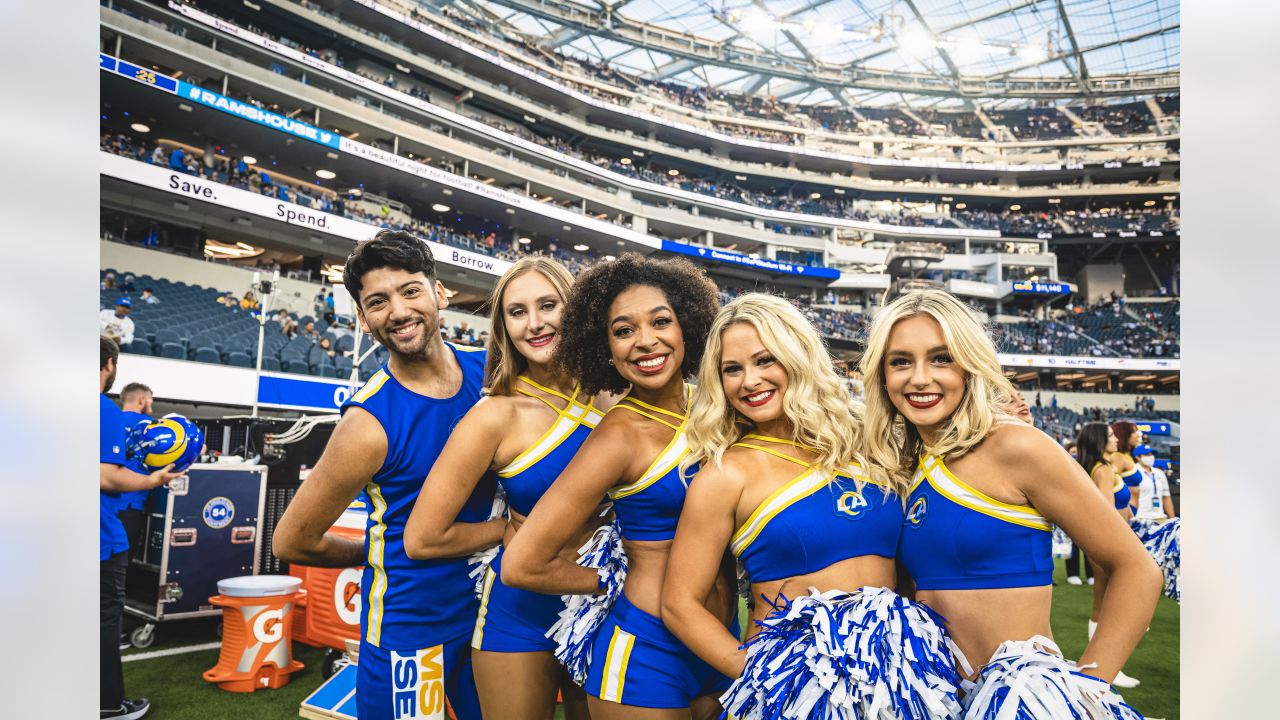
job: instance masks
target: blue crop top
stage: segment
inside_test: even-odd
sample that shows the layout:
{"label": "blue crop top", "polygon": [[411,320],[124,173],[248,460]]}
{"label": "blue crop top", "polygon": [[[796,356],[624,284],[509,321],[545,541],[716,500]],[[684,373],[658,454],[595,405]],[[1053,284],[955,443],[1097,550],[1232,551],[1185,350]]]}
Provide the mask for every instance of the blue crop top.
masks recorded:
{"label": "blue crop top", "polygon": [[[1131,476],[1136,478],[1136,482],[1132,483],[1132,486],[1137,486],[1141,479],[1140,471],[1135,467],[1129,476],[1122,477],[1116,472],[1113,487],[1113,493],[1114,505],[1117,511],[1129,506],[1132,496],[1131,485],[1126,478]],[[1102,462],[1096,462],[1093,469],[1096,470],[1098,466],[1112,467]]]}
{"label": "blue crop top", "polygon": [[[636,481],[615,487],[608,492],[623,539],[642,541],[660,541],[674,538],[676,526],[682,509],[688,485],[681,476],[679,464],[688,453],[688,445],[684,430],[688,415],[679,415],[627,396],[609,410],[626,409],[667,426],[674,431],[672,438]],[[686,473],[692,478],[698,467],[695,463]],[[693,386],[687,385],[687,397],[691,398]],[[678,421],[678,425],[660,416]]]}
{"label": "blue crop top", "polygon": [[[540,385],[521,375],[518,379],[545,394],[538,395],[516,386],[516,392],[541,400],[557,411],[557,418],[541,437],[504,467],[496,472],[499,483],[506,493],[508,505],[522,515],[528,515],[534,506],[572,459],[590,432],[603,417],[589,402],[585,405],[578,400],[579,389],[575,388],[571,397]],[[566,402],[563,408],[556,407],[547,396],[557,396]]]}
{"label": "blue crop top", "polygon": [[904,528],[899,549],[899,557],[920,590],[994,589],[1051,585],[1053,564],[1051,554],[1052,524],[1032,506],[1008,504],[987,496],[954,476],[937,456],[923,457],[913,480],[906,507]]}
{"label": "blue crop top", "polygon": [[[806,462],[760,444],[740,442],[735,445],[765,452],[803,467],[801,474],[788,481],[768,496],[733,535],[730,546],[735,556],[741,560],[752,582],[773,581],[812,573],[847,559],[868,555],[894,558],[902,530],[903,509],[898,496],[878,486],[864,484],[860,490],[852,472],[841,472],[833,476]],[[789,441],[749,433],[744,439],[804,447]]]}

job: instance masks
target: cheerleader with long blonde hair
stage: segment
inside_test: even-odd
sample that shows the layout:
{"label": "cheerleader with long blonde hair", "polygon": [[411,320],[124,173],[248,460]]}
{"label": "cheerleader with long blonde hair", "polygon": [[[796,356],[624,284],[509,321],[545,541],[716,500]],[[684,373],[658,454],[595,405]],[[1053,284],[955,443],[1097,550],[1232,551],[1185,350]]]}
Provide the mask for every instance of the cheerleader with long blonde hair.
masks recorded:
{"label": "cheerleader with long blonde hair", "polygon": [[[960,652],[956,661],[974,684],[965,692],[966,717],[994,717],[999,707],[1020,718],[1090,717],[1141,717],[1108,687],[1150,623],[1162,582],[1161,574],[1131,531],[1076,462],[1051,437],[1005,414],[1014,390],[1002,372],[993,343],[971,310],[946,292],[931,290],[906,294],[885,307],[874,320],[861,365],[866,381],[866,429],[869,462],[886,468],[909,487],[899,558],[915,583],[916,599],[942,614]],[[1074,667],[1066,662],[1051,638],[1052,571],[1051,532],[1057,524],[1111,577],[1096,632]]]}
{"label": "cheerleader with long blonde hair", "polygon": [[[700,465],[687,496],[666,570],[662,607],[664,623],[698,656],[736,681],[721,699],[728,716],[736,718],[959,718],[959,681],[940,617],[896,594],[895,554],[902,529],[904,478],[888,476],[863,459],[861,411],[845,388],[818,333],[788,301],[769,295],[747,294],[721,309],[709,332],[688,428],[690,451],[684,466]],[[713,591],[726,549],[739,559],[751,583],[753,629],[745,647],[702,602]]]}

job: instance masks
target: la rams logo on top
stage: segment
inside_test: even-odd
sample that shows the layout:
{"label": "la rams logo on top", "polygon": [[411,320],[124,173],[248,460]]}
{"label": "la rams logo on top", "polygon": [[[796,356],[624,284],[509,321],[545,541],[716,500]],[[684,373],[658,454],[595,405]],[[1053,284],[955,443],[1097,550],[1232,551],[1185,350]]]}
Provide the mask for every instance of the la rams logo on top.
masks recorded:
{"label": "la rams logo on top", "polygon": [[205,504],[202,514],[203,520],[210,528],[217,529],[224,528],[232,522],[235,514],[234,504],[228,498],[220,496],[211,499]]}
{"label": "la rams logo on top", "polygon": [[861,493],[855,490],[850,490],[844,492],[837,497],[835,506],[837,514],[842,514],[851,519],[856,519],[862,515],[869,506],[869,503],[862,497]]}
{"label": "la rams logo on top", "polygon": [[906,520],[911,527],[919,527],[928,514],[928,509],[927,496],[921,496],[914,501],[910,507],[906,515]]}

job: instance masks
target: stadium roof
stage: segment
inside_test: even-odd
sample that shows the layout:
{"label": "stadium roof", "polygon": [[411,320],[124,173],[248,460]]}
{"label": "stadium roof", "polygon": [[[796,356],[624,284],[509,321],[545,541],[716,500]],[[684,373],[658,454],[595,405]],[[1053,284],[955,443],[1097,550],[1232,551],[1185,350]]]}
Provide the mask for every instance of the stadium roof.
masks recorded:
{"label": "stadium roof", "polygon": [[[958,107],[974,100],[985,107],[1015,107],[1039,100],[1114,98],[1178,92],[1180,13],[1178,0],[611,0],[456,0],[453,7],[517,30],[567,54],[607,62],[624,71],[685,84],[771,95],[794,103]],[[422,0],[441,6],[449,0]]]}

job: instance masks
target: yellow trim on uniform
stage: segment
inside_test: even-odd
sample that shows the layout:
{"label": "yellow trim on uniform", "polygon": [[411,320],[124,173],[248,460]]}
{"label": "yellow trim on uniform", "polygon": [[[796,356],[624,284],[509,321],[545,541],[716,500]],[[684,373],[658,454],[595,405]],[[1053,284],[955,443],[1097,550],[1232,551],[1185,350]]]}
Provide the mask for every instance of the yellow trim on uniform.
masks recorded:
{"label": "yellow trim on uniform", "polygon": [[[672,438],[636,482],[618,487],[608,492],[609,498],[614,500],[630,496],[642,491],[655,483],[672,469],[676,467],[688,452],[687,442],[682,427],[674,433]],[[657,464],[667,457],[667,462],[661,466]],[[677,452],[672,452],[673,448],[678,448]]]}
{"label": "yellow trim on uniform", "polygon": [[482,347],[478,347],[457,345],[451,342],[446,341],[445,344],[456,351],[467,352],[485,352],[486,348]]}
{"label": "yellow trim on uniform", "polygon": [[369,399],[381,389],[390,376],[385,369],[379,369],[365,384],[364,386],[351,397],[350,401],[355,402],[364,402]]}
{"label": "yellow trim on uniform", "polygon": [[1018,505],[1006,503],[991,497],[980,491],[956,477],[943,463],[940,458],[935,458],[935,462],[933,466],[940,470],[951,480],[964,489],[983,500],[1001,508],[1038,515],[1040,515],[1039,511],[1035,508],[1028,505]]}
{"label": "yellow trim on uniform", "polygon": [[[931,458],[925,476],[935,491],[952,502],[972,510],[1006,522],[1042,531],[1051,532],[1053,527],[1034,507],[1014,505],[998,501],[979,491],[955,477],[945,466],[939,458]],[[977,499],[977,503],[960,497],[946,489],[931,472],[935,470],[941,471],[946,479]],[[1032,518],[1022,517],[1031,514]],[[989,503],[989,506],[978,503]]]}
{"label": "yellow trim on uniform", "polygon": [[610,641],[605,661],[605,668],[601,682],[600,699],[621,704],[624,688],[627,668],[629,663],[629,657],[634,645],[635,636],[622,630],[621,627],[615,626],[613,635]]}
{"label": "yellow trim on uniform", "polygon": [[529,394],[518,388],[517,391],[543,401],[556,410],[557,416],[551,425],[529,446],[504,467],[497,471],[498,477],[509,478],[522,472],[538,462],[556,448],[585,422],[590,410],[575,400],[580,390],[576,387],[571,398],[544,387],[521,375],[519,379],[538,389],[565,400],[567,404],[562,408],[557,408],[546,398]]}
{"label": "yellow trim on uniform", "polygon": [[476,621],[471,642],[471,648],[481,650],[484,626],[486,621],[487,609],[491,591],[495,580],[495,574],[491,566],[486,568],[486,572],[483,584],[479,610]]}
{"label": "yellow trim on uniform", "polygon": [[[731,550],[738,558],[754,541],[773,518],[792,505],[828,486],[831,478],[814,468],[810,468],[785,483],[760,503],[752,514],[734,534],[731,539]],[[786,492],[807,480],[813,483],[812,487],[805,488],[800,493],[784,502],[777,502]],[[821,482],[814,482],[812,478],[817,478]]]}
{"label": "yellow trim on uniform", "polygon": [[387,588],[387,579],[384,563],[386,525],[383,520],[388,507],[377,484],[370,482],[367,487],[367,492],[375,508],[369,519],[374,523],[369,532],[368,565],[374,572],[369,594],[368,622],[365,631],[366,640],[371,646],[379,647],[382,621],[384,610],[384,598]]}
{"label": "yellow trim on uniform", "polygon": [[554,450],[570,436],[581,423],[568,419],[562,414],[540,438],[504,467],[496,472],[498,476],[504,478],[510,478],[533,466]]}

